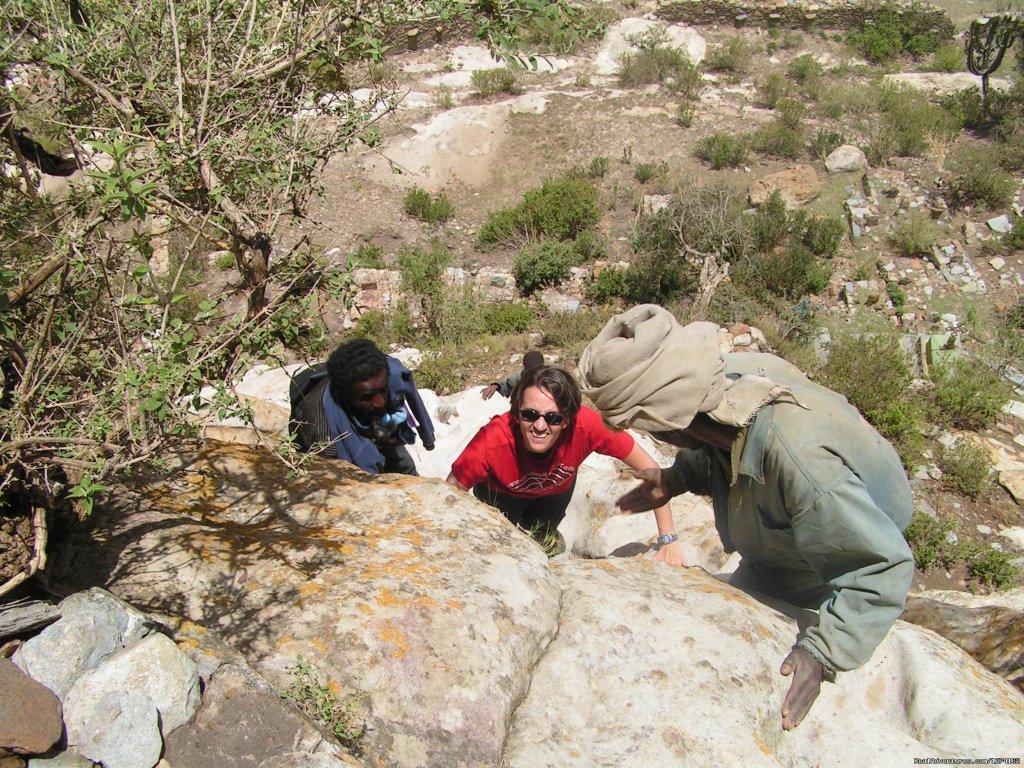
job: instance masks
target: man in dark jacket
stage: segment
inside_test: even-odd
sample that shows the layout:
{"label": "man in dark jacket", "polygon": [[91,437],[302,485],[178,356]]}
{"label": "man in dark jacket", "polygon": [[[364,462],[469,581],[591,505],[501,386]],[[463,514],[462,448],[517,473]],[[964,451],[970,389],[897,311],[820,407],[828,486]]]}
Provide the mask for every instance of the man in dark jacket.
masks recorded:
{"label": "man in dark jacket", "polygon": [[414,443],[417,431],[427,451],[434,448],[434,428],[414,382],[412,373],[396,359],[381,352],[371,340],[359,339],[340,345],[328,358],[325,377],[306,394],[295,408],[296,438],[301,450],[348,461],[373,474],[394,473],[417,475],[415,464],[405,446]]}

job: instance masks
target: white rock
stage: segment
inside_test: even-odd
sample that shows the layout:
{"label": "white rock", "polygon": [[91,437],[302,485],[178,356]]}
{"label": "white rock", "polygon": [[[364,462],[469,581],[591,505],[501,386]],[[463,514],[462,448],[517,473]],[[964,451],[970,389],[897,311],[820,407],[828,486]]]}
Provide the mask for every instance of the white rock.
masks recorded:
{"label": "white rock", "polygon": [[868,169],[868,161],[863,151],[856,146],[847,144],[839,147],[829,154],[825,161],[826,170],[830,173],[853,172]]}

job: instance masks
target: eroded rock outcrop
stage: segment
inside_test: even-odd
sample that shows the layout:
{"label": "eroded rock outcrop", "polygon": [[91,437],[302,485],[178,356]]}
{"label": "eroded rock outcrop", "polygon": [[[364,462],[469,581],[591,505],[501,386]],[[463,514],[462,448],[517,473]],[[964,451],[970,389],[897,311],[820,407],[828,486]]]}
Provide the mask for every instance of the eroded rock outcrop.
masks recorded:
{"label": "eroded rock outcrop", "polygon": [[709,763],[739,754],[752,765],[909,763],[915,757],[1019,752],[1024,740],[1024,697],[938,635],[900,622],[867,665],[826,686],[806,722],[793,735],[782,732],[778,710],[788,682],[776,670],[798,633],[799,620],[724,584],[700,568],[674,569],[643,558],[547,561],[535,544],[492,510],[434,478],[365,475],[338,462],[318,462],[301,478],[292,478],[276,458],[236,446],[216,446],[196,455],[171,457],[163,477],[141,478],[117,491],[95,515],[93,536],[74,541],[64,562],[64,584],[100,581],[142,609],[177,614],[216,630],[276,686],[284,688],[287,669],[301,653],[338,690],[364,692],[366,765],[425,766],[652,764]]}

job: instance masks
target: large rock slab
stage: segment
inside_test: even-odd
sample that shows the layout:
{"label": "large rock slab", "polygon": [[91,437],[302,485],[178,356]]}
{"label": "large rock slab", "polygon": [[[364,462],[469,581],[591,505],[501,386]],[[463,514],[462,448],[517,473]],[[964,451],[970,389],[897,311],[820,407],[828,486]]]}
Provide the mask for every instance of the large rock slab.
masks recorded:
{"label": "large rock slab", "polygon": [[695,568],[682,570],[640,560],[560,563],[554,567],[564,592],[560,632],[537,669],[527,698],[516,712],[505,755],[508,768],[564,768],[603,765],[663,765],[828,766],[911,765],[916,758],[974,754],[1019,754],[1024,741],[1024,698],[957,649],[931,632],[900,622],[862,669],[840,675],[837,684],[826,684],[805,722],[791,734],[782,731],[780,709],[789,681],[776,672],[797,635],[798,622]]}
{"label": "large rock slab", "polygon": [[103,583],[121,597],[147,610],[180,615],[215,629],[279,690],[287,687],[288,669],[301,654],[334,689],[364,693],[368,754],[385,755],[387,765],[477,766],[498,764],[510,714],[526,692],[532,668],[556,630],[559,590],[540,549],[496,512],[437,480],[402,476],[369,476],[341,462],[313,461],[306,475],[290,479],[288,468],[275,457],[238,446],[222,446],[194,456],[170,456],[163,477],[140,478],[118,490],[94,512],[92,533],[71,543],[65,561],[64,584]]}

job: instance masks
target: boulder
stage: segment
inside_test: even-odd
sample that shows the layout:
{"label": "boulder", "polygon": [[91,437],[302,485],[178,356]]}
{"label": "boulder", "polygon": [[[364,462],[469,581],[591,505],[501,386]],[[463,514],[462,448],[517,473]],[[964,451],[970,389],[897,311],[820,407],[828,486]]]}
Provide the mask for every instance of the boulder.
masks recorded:
{"label": "boulder", "polygon": [[778,191],[789,207],[797,207],[817,197],[822,192],[822,184],[815,169],[811,165],[802,164],[765,176],[751,184],[748,191],[750,203],[755,206],[760,206],[774,191]]}
{"label": "boulder", "polygon": [[6,750],[22,755],[40,754],[46,752],[62,737],[63,729],[61,702],[52,691],[28,676],[8,659],[0,657],[0,690],[3,694],[0,698],[0,752]]}
{"label": "boulder", "polygon": [[832,151],[825,160],[826,170],[830,173],[838,173],[862,171],[868,169],[868,162],[863,150],[853,145],[845,144]]}

